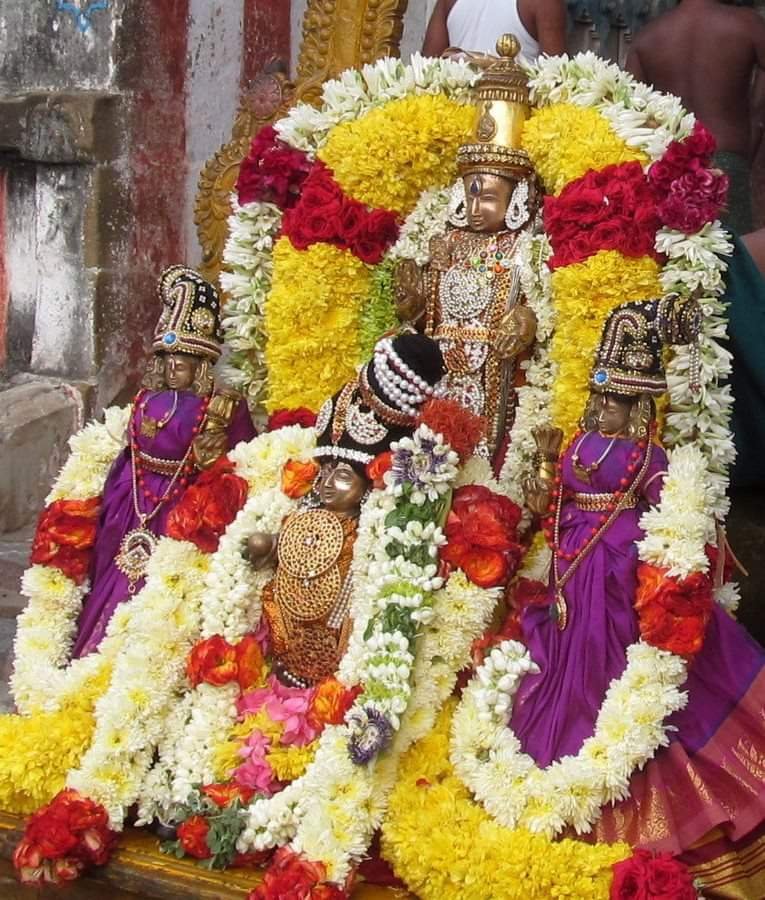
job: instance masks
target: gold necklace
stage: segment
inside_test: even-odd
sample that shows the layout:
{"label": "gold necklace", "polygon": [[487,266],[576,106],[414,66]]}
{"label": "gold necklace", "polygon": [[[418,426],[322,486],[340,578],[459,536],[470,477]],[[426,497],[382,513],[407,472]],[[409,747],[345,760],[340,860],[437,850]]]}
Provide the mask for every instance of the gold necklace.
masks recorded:
{"label": "gold necklace", "polygon": [[[574,449],[571,459],[572,468],[576,477],[587,484],[591,484],[591,475],[599,469],[600,465],[604,462],[614,445],[617,435],[611,436],[611,440],[605,450],[598,459],[589,465],[585,465],[580,462],[579,452],[586,438],[591,433],[586,431],[582,436]],[[602,435],[608,437],[611,435]]]}
{"label": "gold necklace", "polygon": [[[151,511],[145,513],[141,511],[138,496],[137,464],[136,460],[138,449],[133,430],[131,445],[132,500],[135,513],[139,521],[139,526],[128,532],[123,538],[114,561],[118,569],[128,580],[128,593],[134,595],[138,581],[145,576],[148,564],[158,542],[158,538],[147,526],[170,496],[177,481],[187,464],[193,449],[193,436],[183,457],[180,461],[165,491]],[[205,415],[198,431],[203,429],[206,416],[206,407]]]}
{"label": "gold necklace", "polygon": [[173,417],[177,410],[178,400],[178,391],[173,391],[173,403],[171,409],[162,418],[158,420],[151,417],[146,414],[146,408],[150,398],[148,396],[140,405],[142,417],[140,430],[142,435],[148,438],[153,439],[161,429],[165,427]]}

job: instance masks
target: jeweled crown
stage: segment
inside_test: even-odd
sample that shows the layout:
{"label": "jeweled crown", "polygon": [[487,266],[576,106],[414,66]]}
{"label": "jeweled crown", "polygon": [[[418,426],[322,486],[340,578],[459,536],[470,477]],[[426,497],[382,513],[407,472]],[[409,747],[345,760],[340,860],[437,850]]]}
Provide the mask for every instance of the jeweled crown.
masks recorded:
{"label": "jeweled crown", "polygon": [[220,324],[221,305],[217,290],[196,271],[184,265],[174,265],[165,270],[159,278],[157,292],[163,308],[155,330],[152,347],[155,352],[184,353],[207,358],[214,362],[220,357],[223,335]]}

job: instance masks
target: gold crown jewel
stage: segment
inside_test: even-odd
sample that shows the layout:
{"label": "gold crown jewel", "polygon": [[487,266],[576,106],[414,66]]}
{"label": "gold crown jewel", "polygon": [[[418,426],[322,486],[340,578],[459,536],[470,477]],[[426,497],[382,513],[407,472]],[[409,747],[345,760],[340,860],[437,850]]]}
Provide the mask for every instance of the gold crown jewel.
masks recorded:
{"label": "gold crown jewel", "polygon": [[473,98],[476,109],[471,142],[460,147],[458,154],[458,167],[461,175],[484,173],[514,178],[524,178],[534,170],[522,144],[523,127],[530,113],[528,76],[516,59],[520,51],[520,43],[513,34],[503,34],[496,44],[498,58],[484,70],[473,92]]}

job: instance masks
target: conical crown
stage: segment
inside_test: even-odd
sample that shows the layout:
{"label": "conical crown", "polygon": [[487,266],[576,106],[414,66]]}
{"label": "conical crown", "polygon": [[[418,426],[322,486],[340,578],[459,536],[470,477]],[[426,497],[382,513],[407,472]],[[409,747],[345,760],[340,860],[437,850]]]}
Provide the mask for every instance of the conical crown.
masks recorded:
{"label": "conical crown", "polygon": [[461,146],[458,152],[458,166],[460,174],[489,173],[518,179],[527,176],[533,169],[527,153],[522,147],[522,136],[524,124],[530,113],[528,77],[516,59],[520,51],[520,43],[513,34],[505,34],[497,42],[498,59],[486,68],[473,91],[476,112],[471,143]]}

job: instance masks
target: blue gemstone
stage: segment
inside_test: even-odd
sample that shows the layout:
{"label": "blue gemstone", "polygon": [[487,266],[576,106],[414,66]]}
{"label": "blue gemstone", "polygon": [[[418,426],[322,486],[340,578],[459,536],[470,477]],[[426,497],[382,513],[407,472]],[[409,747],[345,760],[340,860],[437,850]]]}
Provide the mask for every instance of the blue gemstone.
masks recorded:
{"label": "blue gemstone", "polygon": [[594,381],[598,384],[604,384],[608,380],[608,376],[607,372],[601,370],[596,372],[594,376]]}
{"label": "blue gemstone", "polygon": [[167,345],[171,345],[177,342],[177,337],[175,332],[167,332],[163,338],[163,342]]}

